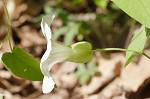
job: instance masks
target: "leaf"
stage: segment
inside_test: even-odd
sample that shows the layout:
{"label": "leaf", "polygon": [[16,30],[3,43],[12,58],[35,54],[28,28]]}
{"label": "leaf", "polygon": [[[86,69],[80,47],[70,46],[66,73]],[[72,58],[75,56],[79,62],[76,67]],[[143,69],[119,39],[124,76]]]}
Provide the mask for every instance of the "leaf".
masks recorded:
{"label": "leaf", "polygon": [[62,27],[61,27],[54,32],[53,39],[54,40],[56,41],[62,34],[67,32],[69,28],[66,26]]}
{"label": "leaf", "polygon": [[79,29],[79,25],[80,26],[78,23],[70,22],[69,24],[68,22],[68,27],[69,29],[65,36],[64,41],[63,41],[65,45],[70,45],[72,41],[78,33]]}
{"label": "leaf", "polygon": [[86,64],[79,64],[77,71],[76,70],[75,75],[79,80],[80,84],[83,85],[88,83],[91,77],[90,76],[88,70],[85,65]]}
{"label": "leaf", "polygon": [[150,5],[150,0],[112,0],[115,4],[130,16],[142,24],[143,24],[148,28],[150,28],[150,10],[149,3]]}
{"label": "leaf", "polygon": [[88,72],[86,73],[85,71],[85,74],[80,77],[80,81],[79,79],[81,85],[88,84],[90,82],[91,78],[92,78]]}
{"label": "leaf", "polygon": [[86,67],[86,65],[84,64],[79,64],[79,65],[76,72],[75,71],[75,76],[78,78],[81,85],[88,84],[90,81],[92,77],[93,76],[97,73],[98,73],[97,67],[95,66],[90,67]]}
{"label": "leaf", "polygon": [[[133,37],[130,44],[129,43],[128,49],[131,50],[141,53],[142,53],[147,39],[148,38],[147,29],[143,26],[142,26]],[[125,66],[126,66],[135,58],[137,54],[136,53],[127,51],[126,54],[126,62]]]}
{"label": "leaf", "polygon": [[37,81],[41,81],[43,78],[43,76],[40,69],[40,65],[38,61],[31,56],[21,49],[17,47],[14,47],[12,52],[7,52],[2,55],[2,60],[5,65],[6,68],[10,71],[16,76],[29,80]]}
{"label": "leaf", "polygon": [[94,2],[97,6],[102,8],[106,8],[108,3],[108,0],[94,0]]}
{"label": "leaf", "polygon": [[77,71],[75,72],[75,76],[79,78],[82,74],[85,74],[82,72],[86,71],[86,67],[85,64],[79,64],[77,68]]}
{"label": "leaf", "polygon": [[89,71],[90,75],[95,75],[98,71],[96,66],[91,66],[90,68],[89,66]]}
{"label": "leaf", "polygon": [[85,0],[70,0],[70,1],[73,5],[77,5],[81,4],[85,2]]}

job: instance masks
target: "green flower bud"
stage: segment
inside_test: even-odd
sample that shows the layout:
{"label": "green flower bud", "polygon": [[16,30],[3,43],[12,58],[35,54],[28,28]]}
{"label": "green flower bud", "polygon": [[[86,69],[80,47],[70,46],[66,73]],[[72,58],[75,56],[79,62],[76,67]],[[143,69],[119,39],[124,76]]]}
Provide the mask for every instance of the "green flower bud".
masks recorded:
{"label": "green flower bud", "polygon": [[71,47],[73,51],[73,54],[66,60],[69,61],[79,63],[85,63],[91,60],[92,58],[92,47],[90,43],[86,42],[80,42],[76,43],[72,45],[71,46]]}

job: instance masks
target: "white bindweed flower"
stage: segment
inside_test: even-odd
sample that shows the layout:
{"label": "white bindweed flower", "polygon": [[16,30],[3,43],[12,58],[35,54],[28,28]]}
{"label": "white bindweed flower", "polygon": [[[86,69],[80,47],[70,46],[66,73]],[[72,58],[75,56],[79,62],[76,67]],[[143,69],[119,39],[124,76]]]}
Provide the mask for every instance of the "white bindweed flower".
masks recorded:
{"label": "white bindweed flower", "polygon": [[91,48],[92,50],[91,44],[90,44],[87,42],[81,42],[74,44],[70,47],[58,44],[58,43],[53,42],[51,38],[52,36],[52,35],[51,31],[50,26],[54,18],[54,15],[47,15],[42,18],[41,27],[43,34],[45,37],[47,41],[47,49],[42,58],[40,64],[41,72],[42,72],[44,76],[43,83],[42,87],[43,93],[48,93],[52,91],[55,85],[55,84],[52,77],[51,78],[50,72],[49,72],[53,65],[59,62],[65,61],[66,60],[74,62],[83,63],[87,62],[91,59],[92,55],[92,53]]}

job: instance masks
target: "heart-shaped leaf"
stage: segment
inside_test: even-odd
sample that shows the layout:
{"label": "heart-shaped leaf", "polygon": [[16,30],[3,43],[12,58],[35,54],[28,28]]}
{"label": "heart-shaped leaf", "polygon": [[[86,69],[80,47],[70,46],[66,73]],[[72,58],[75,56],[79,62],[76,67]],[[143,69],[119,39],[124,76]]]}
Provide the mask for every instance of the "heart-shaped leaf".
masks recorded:
{"label": "heart-shaped leaf", "polygon": [[5,65],[6,68],[10,71],[16,76],[29,80],[37,81],[41,81],[43,78],[43,76],[40,70],[40,65],[38,61],[31,56],[21,49],[17,47],[14,47],[12,51],[13,52],[7,52],[2,55],[2,60]]}
{"label": "heart-shaped leaf", "polygon": [[149,3],[150,5],[150,0],[112,0],[115,4],[130,16],[142,24],[143,24],[148,28],[150,28],[150,7]]}

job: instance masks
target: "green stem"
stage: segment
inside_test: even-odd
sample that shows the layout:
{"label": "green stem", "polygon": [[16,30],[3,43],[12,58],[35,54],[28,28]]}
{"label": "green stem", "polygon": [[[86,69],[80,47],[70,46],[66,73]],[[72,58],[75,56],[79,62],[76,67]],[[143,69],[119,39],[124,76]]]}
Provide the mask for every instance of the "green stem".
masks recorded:
{"label": "green stem", "polygon": [[98,52],[111,51],[122,51],[127,52],[125,51],[133,52],[138,54],[142,54],[143,55],[149,59],[150,59],[150,56],[149,56],[144,52],[141,53],[137,51],[133,50],[126,49],[120,48],[102,48],[104,49],[100,49],[92,50],[92,52]]}
{"label": "green stem", "polygon": [[5,11],[7,16],[8,22],[8,27],[7,36],[9,43],[9,45],[12,52],[12,47],[10,39],[10,35],[9,35],[11,28],[11,22],[9,14],[7,9],[6,4],[4,0],[2,0],[2,1],[4,5]]}

